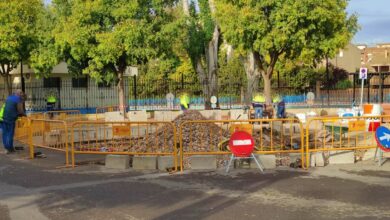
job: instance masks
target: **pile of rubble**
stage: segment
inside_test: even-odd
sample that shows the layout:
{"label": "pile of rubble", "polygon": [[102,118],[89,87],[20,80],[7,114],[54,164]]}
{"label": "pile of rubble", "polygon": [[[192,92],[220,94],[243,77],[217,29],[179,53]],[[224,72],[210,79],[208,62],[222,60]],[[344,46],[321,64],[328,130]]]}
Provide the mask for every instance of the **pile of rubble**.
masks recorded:
{"label": "pile of rubble", "polygon": [[[180,132],[182,132],[181,136],[183,137],[183,146],[185,151],[199,152],[200,151],[217,151],[218,144],[225,139],[229,139],[229,132],[223,129],[214,123],[210,122],[210,123],[205,122],[197,123],[184,123],[190,121],[207,121],[208,119],[202,116],[200,112],[194,110],[190,110],[180,115],[172,121],[175,126],[177,132],[179,137]],[[148,145],[159,146],[173,146],[173,140],[174,136],[172,127],[161,127],[153,134],[148,137],[144,137],[143,140],[148,142]],[[215,149],[206,149],[211,146]],[[178,144],[180,140],[177,140]],[[183,125],[182,128],[179,126]]]}

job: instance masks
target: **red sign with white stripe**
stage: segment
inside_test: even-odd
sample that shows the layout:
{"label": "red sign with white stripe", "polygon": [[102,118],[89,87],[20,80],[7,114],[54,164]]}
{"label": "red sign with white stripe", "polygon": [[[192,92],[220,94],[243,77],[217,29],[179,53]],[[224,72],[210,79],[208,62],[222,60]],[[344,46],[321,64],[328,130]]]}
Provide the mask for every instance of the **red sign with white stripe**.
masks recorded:
{"label": "red sign with white stripe", "polygon": [[229,142],[229,146],[232,153],[237,157],[249,157],[253,151],[254,149],[254,141],[252,137],[249,133],[242,131],[237,131],[232,134]]}

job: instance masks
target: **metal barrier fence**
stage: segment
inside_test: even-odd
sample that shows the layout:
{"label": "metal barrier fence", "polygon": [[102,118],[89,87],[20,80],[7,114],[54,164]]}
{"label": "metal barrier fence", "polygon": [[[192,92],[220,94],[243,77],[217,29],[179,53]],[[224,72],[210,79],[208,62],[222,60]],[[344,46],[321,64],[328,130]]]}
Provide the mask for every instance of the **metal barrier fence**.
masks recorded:
{"label": "metal barrier fence", "polygon": [[299,153],[303,163],[304,159],[304,130],[301,122],[297,119],[272,119],[250,120],[219,120],[191,121],[183,122],[180,126],[179,140],[180,138],[181,171],[185,167],[184,160],[184,156],[199,155],[222,155],[231,154],[228,145],[230,134],[237,130],[244,130],[251,134],[255,143],[255,154],[276,154],[280,157],[287,156],[284,154],[293,153]]}
{"label": "metal barrier fence", "polygon": [[34,158],[34,148],[39,147],[58,151],[65,152],[65,162],[66,166],[69,166],[69,142],[70,138],[66,121],[52,120],[33,119],[30,121],[29,132],[27,132],[29,141],[28,140],[30,151],[30,158]]}
{"label": "metal barrier fence", "polygon": [[73,122],[82,120],[82,116],[80,111],[78,110],[68,110],[64,111],[48,111],[44,113],[44,119],[47,120],[60,120],[69,122]]}
{"label": "metal barrier fence", "polygon": [[381,125],[387,126],[390,124],[381,124],[386,119],[390,119],[390,116],[363,116],[359,117],[344,117],[342,118],[338,117],[316,118],[311,119],[307,122],[305,135],[306,137],[306,163],[309,164],[310,160],[310,155],[314,152],[330,153],[332,151],[347,151],[354,150],[356,155],[360,149],[361,151],[373,148],[377,148],[377,143],[375,139],[375,131],[377,127]]}
{"label": "metal barrier fence", "polygon": [[71,136],[72,144],[72,165],[75,166],[75,154],[96,154],[105,155],[109,154],[126,155],[144,155],[167,156],[172,156],[174,161],[174,167],[177,168],[176,129],[173,123],[169,122],[109,122],[88,121],[84,122],[75,122],[72,126]]}

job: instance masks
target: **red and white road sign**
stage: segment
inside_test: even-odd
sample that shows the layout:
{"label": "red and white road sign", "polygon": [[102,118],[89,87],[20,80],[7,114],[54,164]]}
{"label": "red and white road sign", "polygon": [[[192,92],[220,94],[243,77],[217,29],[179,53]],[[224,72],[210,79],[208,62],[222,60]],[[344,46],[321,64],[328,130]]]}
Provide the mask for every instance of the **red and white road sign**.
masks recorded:
{"label": "red and white road sign", "polygon": [[242,131],[237,131],[232,134],[230,138],[229,145],[231,152],[237,157],[249,157],[253,151],[254,149],[254,141],[252,137],[249,133]]}

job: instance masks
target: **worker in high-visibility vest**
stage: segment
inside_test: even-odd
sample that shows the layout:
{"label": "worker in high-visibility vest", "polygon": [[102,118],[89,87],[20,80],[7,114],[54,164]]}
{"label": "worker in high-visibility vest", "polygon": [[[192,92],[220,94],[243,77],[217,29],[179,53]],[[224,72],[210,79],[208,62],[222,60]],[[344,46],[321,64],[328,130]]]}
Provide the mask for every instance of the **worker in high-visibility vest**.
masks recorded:
{"label": "worker in high-visibility vest", "polygon": [[49,111],[53,111],[55,107],[55,105],[57,101],[56,96],[54,94],[50,93],[47,97],[46,99],[47,105],[47,106],[46,110]]}
{"label": "worker in high-visibility vest", "polygon": [[252,105],[255,111],[255,119],[263,118],[263,112],[265,108],[265,98],[263,94],[257,93],[253,96],[252,103]]}
{"label": "worker in high-visibility vest", "polygon": [[185,111],[189,109],[190,103],[190,98],[188,94],[187,93],[183,93],[180,97],[180,102],[181,110]]}
{"label": "worker in high-visibility vest", "polygon": [[273,99],[274,106],[276,113],[276,117],[279,118],[285,118],[285,104],[284,100],[280,95],[276,95]]}

